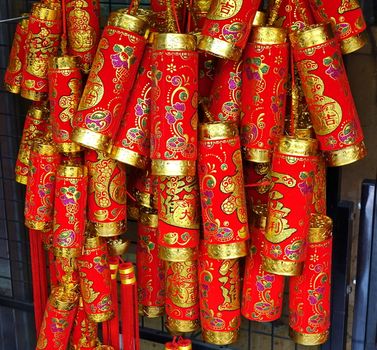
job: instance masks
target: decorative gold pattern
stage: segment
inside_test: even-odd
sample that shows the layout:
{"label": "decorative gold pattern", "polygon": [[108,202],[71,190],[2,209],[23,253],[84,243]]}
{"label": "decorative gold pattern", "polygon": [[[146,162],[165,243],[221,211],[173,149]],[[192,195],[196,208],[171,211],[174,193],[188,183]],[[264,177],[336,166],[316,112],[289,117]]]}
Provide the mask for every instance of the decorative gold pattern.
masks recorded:
{"label": "decorative gold pattern", "polygon": [[124,254],[127,250],[130,245],[130,242],[120,237],[121,238],[111,239],[111,238],[107,240],[107,245],[109,253],[112,256],[119,256]]}
{"label": "decorative gold pattern", "polygon": [[59,176],[73,178],[83,177],[87,176],[88,172],[88,170],[86,166],[82,166],[64,165],[60,165],[57,170],[57,175]]}
{"label": "decorative gold pattern", "polygon": [[141,210],[140,215],[140,223],[146,226],[153,228],[158,228],[158,214],[145,211],[146,210]]}
{"label": "decorative gold pattern", "polygon": [[161,33],[154,36],[154,41],[152,46],[153,50],[158,50],[181,51],[186,50],[193,51],[196,49],[196,38],[194,35],[190,34],[166,33]]}
{"label": "decorative gold pattern", "polygon": [[261,27],[261,26],[253,29],[251,36],[249,40],[251,42],[260,44],[269,45],[284,44],[287,40],[287,31],[285,28],[265,27]]}
{"label": "decorative gold pattern", "polygon": [[198,253],[198,248],[189,248],[171,247],[159,246],[159,258],[162,260],[176,262],[192,261],[197,259]]}
{"label": "decorative gold pattern", "polygon": [[324,343],[328,340],[329,332],[330,331],[326,331],[322,333],[316,334],[310,334],[297,332],[292,329],[291,328],[289,334],[293,341],[296,343],[309,346],[320,345]]}
{"label": "decorative gold pattern", "polygon": [[57,149],[58,147],[59,152],[64,153],[70,154],[79,152],[82,150],[80,145],[77,144],[73,142],[69,142],[71,143],[63,143],[57,144]]}
{"label": "decorative gold pattern", "polygon": [[280,138],[277,147],[277,152],[282,153],[286,155],[299,156],[313,156],[317,154],[318,145],[318,141],[315,139],[300,139],[296,137],[285,136]]}
{"label": "decorative gold pattern", "polygon": [[310,48],[310,47],[322,44],[329,40],[334,38],[335,35],[332,29],[331,23],[326,23],[322,24],[318,24],[309,26],[301,30],[292,31],[289,35],[292,44],[294,48]]}
{"label": "decorative gold pattern", "polygon": [[303,263],[301,262],[296,262],[276,260],[267,257],[263,257],[263,261],[262,268],[267,272],[273,273],[278,275],[289,276],[296,276],[301,275],[303,267]]}
{"label": "decorative gold pattern", "polygon": [[29,228],[30,229],[44,231],[42,230],[47,230],[52,228],[52,222],[43,222],[31,220],[25,220],[25,226]]}
{"label": "decorative gold pattern", "polygon": [[66,69],[79,68],[79,57],[75,56],[63,56],[59,57],[51,57],[49,63],[50,69]]}
{"label": "decorative gold pattern", "polygon": [[247,148],[243,147],[242,149],[244,157],[245,160],[250,161],[257,163],[267,163],[269,162],[271,157],[271,153],[267,150],[263,149],[251,148]]}
{"label": "decorative gold pattern", "polygon": [[39,101],[46,100],[48,95],[47,93],[35,92],[37,91],[22,89],[21,92],[21,96],[25,98],[26,99],[34,101]]}
{"label": "decorative gold pattern", "polygon": [[37,153],[41,155],[50,156],[57,154],[57,150],[55,146],[55,145],[52,144],[40,139],[37,140],[36,139],[33,145],[32,151]]}
{"label": "decorative gold pattern", "polygon": [[200,328],[200,324],[198,319],[194,320],[186,320],[174,319],[168,316],[167,317],[166,326],[169,330],[170,332],[185,333],[193,332]]}
{"label": "decorative gold pattern", "polygon": [[239,332],[239,330],[229,331],[228,332],[216,331],[207,330],[203,329],[202,334],[203,340],[209,343],[215,344],[218,345],[227,345],[236,342],[238,338]]}
{"label": "decorative gold pattern", "polygon": [[15,177],[15,181],[21,184],[26,185],[27,185],[27,176],[16,174]]}
{"label": "decorative gold pattern", "polygon": [[348,54],[353,52],[361,48],[367,43],[368,39],[368,38],[365,32],[363,32],[359,34],[348,38],[342,39],[340,42],[342,54]]}
{"label": "decorative gold pattern", "polygon": [[196,172],[196,162],[187,160],[170,160],[152,159],[152,175],[159,176],[195,176]]}
{"label": "decorative gold pattern", "polygon": [[110,149],[110,145],[111,137],[97,133],[87,129],[81,128],[74,128],[72,135],[72,141],[91,149],[104,151],[108,151]]}
{"label": "decorative gold pattern", "polygon": [[165,308],[164,307],[152,306],[143,306],[142,309],[143,315],[149,318],[153,318],[162,316],[165,312]]}
{"label": "decorative gold pattern", "polygon": [[55,308],[61,311],[69,311],[73,309],[78,305],[79,297],[78,293],[72,290],[67,290],[66,288],[59,286],[54,289],[51,294],[50,298],[50,302],[54,308]]}
{"label": "decorative gold pattern", "polygon": [[104,322],[109,320],[113,318],[114,314],[114,312],[112,311],[107,311],[107,312],[99,314],[87,314],[88,318],[93,321],[98,323],[100,322]]}
{"label": "decorative gold pattern", "polygon": [[332,167],[339,166],[347,165],[357,161],[365,157],[367,153],[366,147],[363,141],[358,144],[352,145],[339,150],[335,151],[324,152],[325,157],[327,165]]}
{"label": "decorative gold pattern", "polygon": [[331,218],[325,215],[316,214],[312,214],[310,220],[310,226],[308,238],[308,242],[311,243],[319,243],[324,241],[332,237],[332,227],[333,227]]}
{"label": "decorative gold pattern", "polygon": [[134,166],[141,169],[145,169],[149,163],[149,159],[146,157],[138,153],[131,150],[114,146],[111,149],[110,157],[119,161],[120,162]]}
{"label": "decorative gold pattern", "polygon": [[237,137],[238,133],[238,128],[237,123],[229,122],[225,123],[220,121],[213,121],[215,122],[204,123],[200,124],[199,129],[199,140],[207,141],[208,140],[218,140]]}
{"label": "decorative gold pattern", "polygon": [[149,26],[147,22],[139,17],[133,16],[127,13],[128,9],[121,9],[111,13],[108,21],[108,25],[111,26],[118,27],[139,35],[147,39],[149,35]]}
{"label": "decorative gold pattern", "polygon": [[247,255],[248,254],[247,249],[247,245],[245,241],[240,241],[242,242],[237,242],[226,244],[208,244],[207,247],[208,254],[211,258],[216,259],[233,259],[242,257]]}
{"label": "decorative gold pattern", "polygon": [[116,222],[91,222],[93,230],[95,231],[98,236],[103,237],[112,237],[120,235],[126,231],[127,230],[127,226],[126,221],[120,221]]}
{"label": "decorative gold pattern", "polygon": [[56,256],[67,258],[76,258],[82,255],[82,249],[80,248],[69,248],[53,247],[53,254]]}
{"label": "decorative gold pattern", "polygon": [[208,52],[215,56],[225,59],[234,60],[232,61],[237,61],[241,58],[242,54],[242,50],[228,42],[215,38],[207,36],[202,36],[198,45],[198,49],[204,51]]}
{"label": "decorative gold pattern", "polygon": [[37,3],[33,5],[32,10],[32,14],[37,18],[41,20],[52,21],[56,20],[61,16],[61,12],[58,10],[60,6],[59,7],[55,5],[46,3]]}

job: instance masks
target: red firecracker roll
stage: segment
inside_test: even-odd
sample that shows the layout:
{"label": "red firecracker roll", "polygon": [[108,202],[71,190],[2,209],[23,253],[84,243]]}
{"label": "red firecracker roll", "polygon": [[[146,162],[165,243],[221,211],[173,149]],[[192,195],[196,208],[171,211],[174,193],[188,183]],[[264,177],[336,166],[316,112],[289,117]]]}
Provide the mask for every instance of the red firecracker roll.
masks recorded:
{"label": "red firecracker roll", "polygon": [[166,261],[165,272],[166,294],[165,305],[167,317],[166,326],[172,333],[181,333],[192,332],[198,329],[200,325],[199,316],[198,278],[197,261],[173,262]]}
{"label": "red firecracker roll", "polygon": [[289,51],[288,43],[286,41],[286,30],[281,28],[265,27],[254,27],[250,39],[243,56],[244,66],[242,77],[243,84],[242,97],[242,107],[244,114],[241,120],[241,144],[243,148],[244,158],[249,161],[260,163],[265,163],[270,161],[273,149],[279,137],[283,135],[286,109]]}
{"label": "red firecracker roll", "polygon": [[181,176],[194,176],[196,172],[197,146],[197,128],[198,118],[197,114],[198,92],[198,54],[196,50],[196,39],[194,35],[186,34],[167,33],[156,35],[153,45],[152,60],[151,121],[151,147],[152,175]]}
{"label": "red firecracker roll", "polygon": [[[151,90],[151,61],[152,47],[148,44],[141,61],[137,77],[129,98],[124,116],[113,145],[111,153],[111,157],[119,161],[142,169],[146,168],[149,162],[150,150],[150,120]],[[153,38],[153,34],[149,37]]]}
{"label": "red firecracker roll", "polygon": [[219,57],[232,60],[237,61],[241,58],[242,51],[245,47],[252,27],[252,23],[261,1],[259,0],[230,0],[226,1],[220,0],[213,0],[205,21],[201,32],[202,36],[198,48]]}
{"label": "red firecracker roll", "polygon": [[55,146],[49,142],[38,139],[34,143],[30,156],[29,170],[25,202],[25,224],[28,228],[36,230],[47,230],[52,228],[55,191],[55,180],[56,174],[60,160],[60,156]]}
{"label": "red firecracker roll", "polygon": [[79,145],[71,141],[71,136],[73,128],[73,118],[77,110],[82,91],[82,78],[78,58],[73,56],[63,56],[61,57],[54,57],[50,59],[48,74],[50,110],[50,120],[52,128],[52,137],[54,141],[58,146],[59,150],[64,153],[72,153],[79,152],[81,149]]}
{"label": "red firecracker roll", "polygon": [[41,350],[47,349],[52,350],[66,350],[68,345],[71,331],[77,311],[78,299],[78,294],[75,292],[70,290],[66,290],[62,287],[57,287],[52,290],[51,294],[47,303],[41,328],[38,337],[36,349]]}
{"label": "red firecracker roll", "polygon": [[365,45],[368,40],[366,33],[365,34],[366,24],[363,15],[363,13],[358,0],[338,0],[321,2],[321,1],[309,0],[315,20],[319,23],[333,22],[337,35],[340,40],[341,49],[343,54],[347,54],[356,51]]}
{"label": "red firecracker roll", "polygon": [[273,154],[271,170],[272,187],[269,192],[268,215],[263,254],[263,269],[267,272],[283,275],[293,276],[301,274],[303,263],[306,257],[307,239],[309,228],[309,222],[312,206],[314,180],[317,160],[317,141],[313,139],[300,139],[287,136],[281,138]]}
{"label": "red firecracker roll", "polygon": [[289,314],[290,336],[296,343],[304,345],[317,345],[322,344],[327,341],[329,335],[330,319],[331,268],[332,250],[332,221],[328,216],[314,214],[311,218],[311,224],[308,239],[308,257],[305,262],[302,275],[290,279],[289,304]]}
{"label": "red firecracker roll", "polygon": [[104,151],[109,151],[111,147],[111,140],[116,134],[126,107],[128,96],[132,88],[143,53],[149,31],[147,22],[134,16],[127,14],[126,10],[122,9],[112,13],[104,30],[94,60],[74,121],[75,128],[72,137],[74,141],[86,147]]}
{"label": "red firecracker roll", "polygon": [[326,207],[327,202],[326,201],[326,180],[327,172],[325,158],[321,155],[318,156],[317,168],[315,172],[314,186],[313,191],[313,207],[312,212],[318,214],[326,215],[327,208]]}
{"label": "red firecracker roll", "polygon": [[284,280],[284,276],[281,276],[266,272],[262,268],[262,255],[267,216],[267,205],[261,205],[253,208],[253,220],[251,236],[251,244],[250,255],[246,258],[244,279],[243,281],[242,306],[241,311],[243,316],[252,321],[265,322],[271,322],[281,317],[283,306]]}
{"label": "red firecracker roll", "polygon": [[21,96],[30,100],[40,101],[48,97],[48,81],[47,77],[48,65],[50,57],[56,56],[58,52],[61,32],[61,16],[60,5],[56,4],[40,3],[35,3],[32,8],[31,14],[29,18],[28,33],[26,44],[26,63],[22,70],[21,92]]}
{"label": "red firecracker roll", "polygon": [[308,0],[283,0],[279,8],[277,21],[275,23],[276,26],[286,28],[292,30],[301,30],[306,26],[314,24],[315,22]]}
{"label": "red firecracker roll", "polygon": [[159,189],[158,230],[159,228],[158,239],[159,256],[162,260],[173,261],[180,261],[195,260],[198,254],[200,221],[199,210],[200,203],[199,200],[199,191],[197,178],[188,176],[161,176],[159,179]]}
{"label": "red firecracker roll", "polygon": [[206,106],[209,102],[209,99],[211,94],[211,90],[214,79],[216,75],[215,74],[216,59],[212,56],[208,54],[204,53],[199,53],[198,66],[198,75],[199,73],[198,82],[198,86],[199,102],[204,103]]}
{"label": "red firecracker roll", "polygon": [[[22,18],[20,22],[17,24],[12,46],[9,57],[7,69],[6,68],[4,79],[4,85],[6,90],[12,93],[18,94],[21,90],[22,70],[26,62],[26,41],[28,32],[29,18]],[[26,16],[29,14],[22,14],[22,16]]]}
{"label": "red firecracker roll", "polygon": [[247,247],[246,242],[249,237],[247,218],[247,210],[245,198],[242,162],[237,123],[228,123],[214,122],[201,124],[199,131],[199,150],[198,169],[204,237],[206,241],[209,257],[216,259],[232,259],[247,255]]}
{"label": "red firecracker roll", "polygon": [[74,287],[76,288],[79,284],[79,277],[75,258],[68,258],[60,256],[56,256],[55,259],[54,265],[57,281],[59,285]]}
{"label": "red firecracker roll", "polygon": [[236,342],[238,338],[241,320],[240,303],[241,305],[240,294],[240,282],[239,259],[213,259],[208,256],[204,241],[201,247],[201,253],[199,257],[199,282],[200,316],[202,328],[202,335],[204,340],[209,343],[220,345],[226,345]]}
{"label": "red firecracker roll", "polygon": [[149,318],[156,317],[163,315],[165,310],[164,305],[165,301],[164,270],[164,264],[158,255],[157,243],[158,231],[158,218],[157,211],[142,209],[138,226],[138,237],[136,255],[138,283],[139,307],[143,314]]}
{"label": "red firecracker roll", "polygon": [[85,154],[85,163],[88,168],[89,179],[88,196],[88,219],[92,224],[95,231],[99,236],[106,237],[118,236],[126,231],[126,201],[127,197],[126,192],[126,172],[125,165],[111,158],[105,153],[100,151],[88,150]]}
{"label": "red firecracker roll", "polygon": [[55,190],[54,217],[54,223],[53,250],[55,256],[62,256],[68,258],[73,258],[81,255],[84,241],[85,224],[86,220],[87,188],[88,184],[87,170],[86,166],[60,165],[57,172]]}
{"label": "red firecracker roll", "polygon": [[326,24],[311,26],[301,31],[295,31],[290,36],[293,48],[293,53],[301,80],[303,90],[314,129],[319,142],[319,147],[325,154],[328,166],[339,166],[348,164],[363,158],[366,154],[362,130],[348,81],[338,42],[334,36],[330,23]]}
{"label": "red firecracker roll", "polygon": [[111,280],[106,243],[99,237],[86,236],[84,250],[82,256],[77,259],[80,281],[81,293],[82,293],[84,308],[90,320],[97,322],[103,322],[112,318],[114,314],[113,311],[113,305],[111,295]]}
{"label": "red firecracker roll", "polygon": [[100,35],[100,1],[80,0],[65,1],[67,22],[68,40],[68,54],[79,58],[81,70],[85,73],[89,73],[93,61]]}

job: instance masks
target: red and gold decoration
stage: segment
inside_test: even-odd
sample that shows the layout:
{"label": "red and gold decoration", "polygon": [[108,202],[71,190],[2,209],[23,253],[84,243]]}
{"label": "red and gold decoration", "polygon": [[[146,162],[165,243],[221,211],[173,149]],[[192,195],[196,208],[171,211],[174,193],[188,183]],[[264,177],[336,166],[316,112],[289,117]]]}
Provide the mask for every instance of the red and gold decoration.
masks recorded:
{"label": "red and gold decoration", "polygon": [[260,205],[253,208],[252,219],[251,242],[250,255],[246,257],[244,279],[243,283],[242,304],[241,312],[244,317],[252,321],[265,322],[270,322],[279,319],[282,313],[283,305],[284,281],[284,277],[267,272],[262,269],[262,255],[265,231],[267,219],[267,205]]}
{"label": "red and gold decoration", "polygon": [[305,262],[302,275],[294,277],[290,279],[289,305],[289,314],[290,336],[296,343],[304,345],[320,345],[327,341],[329,335],[330,321],[330,302],[331,282],[332,240],[332,220],[325,215],[313,214],[310,221],[310,228],[308,238],[308,258]]}
{"label": "red and gold decoration", "polygon": [[311,25],[315,23],[314,17],[312,13],[309,1],[305,0],[283,0],[279,8],[278,14],[278,18],[275,23],[275,25],[292,30],[302,30],[305,26]]}
{"label": "red and gold decoration", "polygon": [[261,1],[259,0],[232,0],[228,1],[218,0],[212,0],[211,6],[205,20],[201,33],[202,36],[199,43],[198,48],[211,54],[222,58],[237,61],[241,58],[242,51],[245,47],[252,27],[252,23]]}
{"label": "red and gold decoration", "polygon": [[78,57],[79,61],[79,65],[83,73],[89,73],[96,52],[97,46],[100,36],[100,1],[78,0],[65,0],[65,7],[67,22],[68,43],[67,47],[69,55]]}
{"label": "red and gold decoration", "polygon": [[295,31],[290,36],[293,48],[294,57],[301,80],[303,90],[315,133],[318,140],[320,149],[324,152],[328,166],[339,166],[349,164],[363,158],[367,154],[363,140],[363,134],[353,98],[351,92],[341,54],[338,41],[334,35],[330,24],[309,26],[301,31]]}
{"label": "red and gold decoration", "polygon": [[242,107],[244,114],[241,120],[240,135],[244,158],[249,161],[260,163],[266,163],[270,161],[273,149],[279,137],[283,135],[286,106],[289,54],[289,46],[287,42],[287,34],[285,29],[270,27],[254,27],[243,56],[244,66],[242,74],[243,89],[242,94]]}
{"label": "red and gold decoration", "polygon": [[21,91],[22,70],[26,62],[26,40],[28,32],[29,19],[25,17],[17,24],[15,33],[9,58],[9,63],[7,68],[5,72],[4,81],[4,85],[7,91],[17,94]]}
{"label": "red and gold decoration", "polygon": [[162,260],[171,261],[179,261],[196,260],[197,258],[199,243],[199,231],[200,223],[199,210],[200,206],[199,199],[199,191],[197,178],[188,176],[160,176],[158,191],[159,195],[158,206],[158,244],[159,256]]}
{"label": "red and gold decoration", "polygon": [[111,296],[111,276],[108,261],[108,254],[106,244],[100,237],[92,236],[86,237],[83,253],[77,260],[80,282],[81,291],[83,300],[84,309],[87,314],[89,319],[95,322],[103,322],[112,318],[114,313],[113,310],[113,304]]}
{"label": "red and gold decoration", "polygon": [[55,256],[62,256],[68,258],[74,258],[81,255],[84,242],[84,237],[86,221],[87,188],[88,184],[87,170],[86,166],[69,165],[60,165],[57,171],[55,187],[54,217],[53,226],[53,250]]}
{"label": "red and gold decoration", "polygon": [[204,237],[206,241],[209,257],[216,259],[233,259],[247,255],[247,247],[246,242],[249,237],[247,217],[247,211],[244,188],[243,172],[239,137],[237,123],[232,123],[213,122],[201,124],[199,130],[199,150],[198,169]]}
{"label": "red and gold decoration", "polygon": [[138,286],[138,292],[139,312],[150,318],[157,317],[164,314],[165,296],[164,276],[165,272],[164,267],[164,262],[158,257],[158,247],[157,243],[158,237],[158,215],[156,211],[145,208],[141,210],[140,217],[138,224],[138,235],[136,255]]}
{"label": "red and gold decoration", "polygon": [[101,151],[88,150],[85,154],[85,163],[88,169],[89,180],[88,193],[88,219],[91,223],[95,232],[100,236],[105,237],[109,237],[118,236],[126,231],[126,172],[125,165],[111,158],[105,153]]}
{"label": "red and gold decoration", "polygon": [[196,172],[197,148],[197,131],[198,117],[197,113],[198,93],[198,55],[196,51],[196,39],[193,34],[166,33],[157,34],[153,43],[152,62],[151,119],[151,145],[152,175],[167,176],[194,176]]}
{"label": "red and gold decoration", "polygon": [[134,82],[143,53],[149,31],[147,22],[134,16],[129,15],[124,9],[112,13],[104,30],[94,60],[74,121],[74,128],[72,140],[86,147],[98,150],[109,151],[111,147],[111,140],[116,134],[126,107],[127,98]]}
{"label": "red and gold decoration", "polygon": [[204,242],[202,242],[199,260],[198,273],[199,281],[200,317],[202,328],[202,337],[206,342],[218,345],[225,345],[237,342],[241,321],[241,317],[240,274],[239,259],[214,259],[209,256]]}
{"label": "red and gold decoration", "polygon": [[166,327],[173,333],[184,333],[196,331],[200,327],[199,312],[198,279],[197,261],[174,262],[166,261],[165,270],[166,295],[165,300],[166,316]]}
{"label": "red and gold decoration", "polygon": [[331,21],[333,24],[335,32],[340,41],[341,49],[343,54],[347,54],[355,51],[364,46],[367,42],[367,36],[365,32],[366,24],[363,15],[363,13],[358,0],[336,0],[329,2],[320,2],[313,0],[309,0],[314,17],[318,23],[327,23]]}
{"label": "red and gold decoration", "polygon": [[79,145],[72,142],[71,137],[73,126],[73,118],[77,110],[82,91],[82,76],[80,71],[78,58],[73,56],[52,57],[49,64],[48,77],[49,91],[50,113],[50,121],[52,129],[52,138],[59,148],[60,152],[67,153],[72,153],[79,152],[81,149]]}
{"label": "red and gold decoration", "polygon": [[29,19],[28,34],[25,44],[26,46],[26,61],[22,71],[21,92],[21,96],[30,100],[39,101],[46,99],[48,94],[48,79],[47,75],[49,62],[49,59],[57,55],[60,41],[61,29],[61,12],[60,5],[56,4],[42,3],[34,3]]}

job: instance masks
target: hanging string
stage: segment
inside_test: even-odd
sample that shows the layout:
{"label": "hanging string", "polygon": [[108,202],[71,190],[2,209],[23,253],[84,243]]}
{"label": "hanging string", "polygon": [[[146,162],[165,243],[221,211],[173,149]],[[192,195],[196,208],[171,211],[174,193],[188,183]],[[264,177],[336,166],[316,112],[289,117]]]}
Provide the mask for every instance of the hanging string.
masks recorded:
{"label": "hanging string", "polygon": [[272,6],[267,23],[267,26],[273,26],[278,17],[278,13],[281,5],[282,4],[282,0],[275,0]]}
{"label": "hanging string", "polygon": [[130,197],[132,201],[137,202],[137,200],[130,192],[126,190],[127,195]]}
{"label": "hanging string", "polygon": [[140,2],[140,0],[132,0],[131,2],[128,10],[128,14],[132,15],[136,15],[137,12],[139,8]]}
{"label": "hanging string", "polygon": [[67,0],[62,0],[62,13],[63,31],[61,41],[61,51],[63,56],[67,55],[67,47],[68,43],[67,36],[67,29],[66,14],[66,10],[65,1]]}
{"label": "hanging string", "polygon": [[198,19],[194,11],[193,10],[192,6],[193,1],[191,0],[190,1],[190,3],[188,0],[184,0],[184,3],[188,11],[189,16],[188,17],[186,27],[188,33],[191,32],[191,20],[192,20],[194,28],[193,29],[194,33],[198,31]]}
{"label": "hanging string", "polygon": [[261,187],[270,186],[271,182],[272,181],[267,180],[265,181],[260,182],[256,183],[246,184],[243,186],[246,188],[257,187]]}

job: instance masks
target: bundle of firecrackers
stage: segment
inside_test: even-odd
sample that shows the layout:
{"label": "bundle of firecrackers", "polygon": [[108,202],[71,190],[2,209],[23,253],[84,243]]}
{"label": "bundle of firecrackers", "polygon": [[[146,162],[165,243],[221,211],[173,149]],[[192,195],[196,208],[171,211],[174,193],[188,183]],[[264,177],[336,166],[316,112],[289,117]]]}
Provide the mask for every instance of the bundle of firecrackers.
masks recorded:
{"label": "bundle of firecrackers", "polygon": [[[30,232],[34,300],[39,349],[139,349],[138,315],[152,318],[165,315],[166,327],[174,336],[201,330],[205,342],[221,345],[237,342],[242,316],[257,323],[278,320],[282,313],[285,283],[289,283],[289,325],[291,338],[301,345],[319,345],[328,339],[330,324],[332,221],[326,214],[326,168],[353,163],[366,155],[362,131],[341,56],[360,49],[366,42],[364,19],[358,1],[275,0],[265,8],[260,0],[152,0],[149,9],[139,8],[139,1],[132,1],[130,7],[112,12],[101,33],[99,1],[83,0],[45,0],[34,4],[17,27],[5,80],[6,90],[33,101],[26,116],[16,167],[16,181],[26,185],[25,222]],[[121,260],[128,248],[127,220],[137,220],[136,275],[132,263]],[[191,342],[181,338],[166,344],[166,349],[190,349]],[[45,248],[49,263],[49,298],[47,291],[46,267],[41,263],[45,253],[41,247]],[[98,336],[98,324],[102,327],[102,341]],[[123,346],[119,342],[119,332],[123,335]]]}

